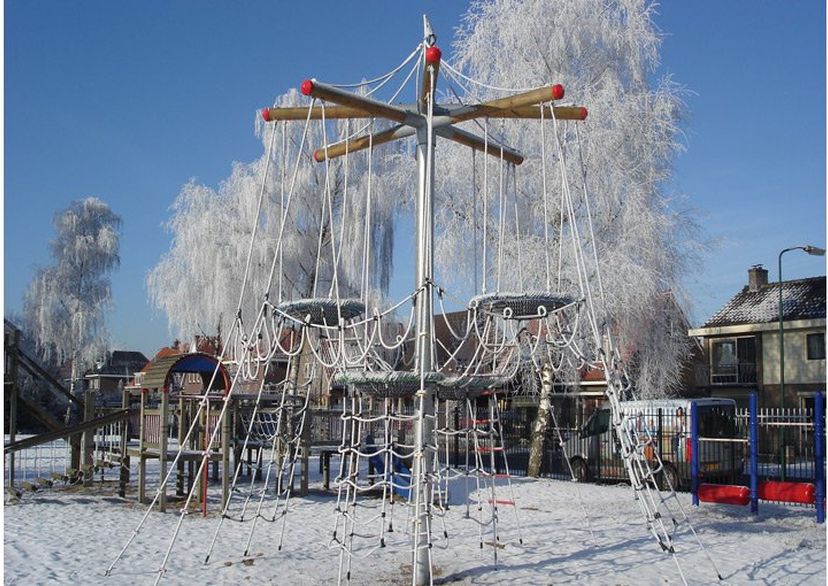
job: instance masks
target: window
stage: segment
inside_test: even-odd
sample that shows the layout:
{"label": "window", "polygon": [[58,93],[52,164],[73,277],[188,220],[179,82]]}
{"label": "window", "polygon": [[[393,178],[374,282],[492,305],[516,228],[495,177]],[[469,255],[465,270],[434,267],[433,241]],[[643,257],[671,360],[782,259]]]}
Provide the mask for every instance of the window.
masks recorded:
{"label": "window", "polygon": [[816,334],[808,334],[806,338],[807,352],[807,360],[825,360],[825,336],[821,332]]}
{"label": "window", "polygon": [[727,338],[711,340],[711,384],[748,384],[756,382],[756,358],[755,337]]}

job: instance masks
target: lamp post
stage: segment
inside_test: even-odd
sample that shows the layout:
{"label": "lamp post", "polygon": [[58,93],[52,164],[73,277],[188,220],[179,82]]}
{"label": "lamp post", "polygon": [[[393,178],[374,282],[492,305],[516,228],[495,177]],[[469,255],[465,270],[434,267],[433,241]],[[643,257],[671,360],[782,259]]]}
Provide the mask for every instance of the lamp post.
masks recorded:
{"label": "lamp post", "polygon": [[[778,256],[778,283],[779,301],[778,305],[779,315],[780,391],[780,406],[783,411],[784,417],[785,399],[785,370],[784,347],[784,329],[783,320],[784,316],[783,307],[782,276],[782,258],[785,253],[794,250],[804,250],[808,255],[821,256],[825,255],[825,249],[810,245],[798,246],[783,249]],[[781,480],[785,482],[786,476],[786,451],[785,428],[783,424],[781,428],[780,452],[781,476]]]}

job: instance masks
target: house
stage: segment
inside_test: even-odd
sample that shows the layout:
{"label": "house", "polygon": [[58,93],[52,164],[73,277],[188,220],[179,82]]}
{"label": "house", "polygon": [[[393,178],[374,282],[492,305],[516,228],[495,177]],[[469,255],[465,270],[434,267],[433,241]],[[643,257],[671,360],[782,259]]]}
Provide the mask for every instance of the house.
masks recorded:
{"label": "house", "polygon": [[[740,405],[746,405],[751,392],[756,391],[761,405],[770,407],[781,406],[779,317],[780,283],[768,283],[768,271],[759,264],[748,270],[748,284],[732,298],[701,327],[688,330],[689,334],[702,339],[707,364],[706,389],[710,395],[734,398]],[[826,377],[825,346],[826,318],[826,277],[822,276],[781,282],[783,322],[785,407],[812,407],[814,392],[825,389]]]}
{"label": "house", "polygon": [[83,384],[85,390],[95,391],[97,395],[97,403],[106,404],[120,405],[122,400],[122,390],[129,382],[137,371],[141,370],[148,361],[141,352],[116,350],[107,354],[105,359],[97,363],[95,367],[84,375]]}

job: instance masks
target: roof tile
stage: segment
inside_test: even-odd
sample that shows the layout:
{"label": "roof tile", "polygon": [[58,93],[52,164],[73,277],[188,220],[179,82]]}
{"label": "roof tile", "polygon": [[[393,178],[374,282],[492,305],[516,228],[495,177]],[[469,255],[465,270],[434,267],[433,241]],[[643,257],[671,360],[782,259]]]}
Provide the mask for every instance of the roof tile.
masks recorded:
{"label": "roof tile", "polygon": [[[779,283],[771,283],[761,287],[756,291],[752,291],[746,286],[709,319],[702,328],[777,322],[779,318]],[[783,321],[826,318],[826,276],[821,276],[782,282]]]}

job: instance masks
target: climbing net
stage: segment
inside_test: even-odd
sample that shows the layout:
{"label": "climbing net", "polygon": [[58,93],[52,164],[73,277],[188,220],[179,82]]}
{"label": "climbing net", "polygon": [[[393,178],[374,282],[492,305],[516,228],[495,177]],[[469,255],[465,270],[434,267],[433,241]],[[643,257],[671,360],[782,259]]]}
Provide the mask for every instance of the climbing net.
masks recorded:
{"label": "climbing net", "polygon": [[[648,442],[618,404],[634,395],[610,329],[603,317],[605,303],[585,176],[579,190],[573,190],[567,170],[580,160],[578,132],[567,121],[584,119],[583,108],[555,105],[564,96],[561,86],[534,88],[513,98],[484,102],[484,111],[539,119],[542,223],[540,257],[522,258],[530,227],[520,221],[522,207],[515,170],[524,157],[504,146],[505,139],[483,114],[481,139],[453,125],[482,117],[477,108],[462,101],[436,106],[436,73],[442,61],[430,33],[392,72],[359,84],[336,86],[306,80],[301,90],[312,99],[306,108],[282,104],[264,111],[270,133],[259,199],[235,316],[221,359],[235,370],[218,417],[225,419],[238,388],[255,384],[258,389],[251,414],[243,420],[242,448],[259,447],[250,480],[241,483],[239,462],[204,561],[210,561],[225,521],[250,524],[243,555],[248,554],[257,526],[277,524],[282,547],[295,473],[311,403],[311,381],[320,378],[347,390],[342,405],[334,529],[330,544],[339,554],[339,581],[350,581],[355,561],[399,541],[413,557],[414,583],[423,583],[421,568],[430,577],[437,521],[445,544],[450,534],[445,521],[453,483],[466,483],[465,515],[478,526],[481,548],[489,535],[495,564],[502,539],[503,509],[510,507],[518,544],[524,541],[503,440],[499,403],[516,393],[533,393],[536,385],[520,385],[520,373],[548,371],[561,379],[591,368],[605,372],[613,425],[635,494],[650,533],[677,562],[673,540],[678,522],[688,520],[674,494],[662,495],[655,480],[660,471],[643,454]],[[438,283],[432,274],[434,233],[422,227],[434,217],[434,137],[464,144],[498,163],[496,177],[483,163],[481,223],[474,218],[473,248],[482,268],[482,283],[467,303]],[[385,163],[374,156],[375,146],[416,133],[419,141],[418,272],[413,291],[398,303],[382,308],[375,279],[383,252],[375,246],[383,225],[391,219],[388,203],[376,194]],[[251,292],[254,247],[265,225],[273,242],[269,269],[259,291]],[[479,84],[447,63],[442,63],[455,95],[503,89]],[[272,363],[287,359],[287,375],[275,385],[279,400],[265,410],[261,399]],[[163,575],[195,492],[190,490],[158,570],[157,582]],[[417,104],[404,109],[391,105],[414,80],[422,89]],[[139,533],[162,488],[108,572],[112,571]],[[199,475],[207,465],[220,426],[215,426],[200,461]],[[302,265],[296,250],[316,244],[311,268]],[[541,265],[540,278],[530,278],[522,269],[529,262]],[[313,141],[322,146],[312,151],[321,171],[311,171],[308,154]],[[318,186],[317,193],[302,192],[300,176]],[[198,408],[207,410],[214,376]],[[555,191],[549,186],[552,166],[560,183]],[[300,385],[301,365],[313,365]],[[166,486],[180,453],[161,482]],[[383,90],[392,93],[386,102],[376,99]],[[350,118],[365,120],[353,130]],[[279,136],[282,156],[274,156]]]}

